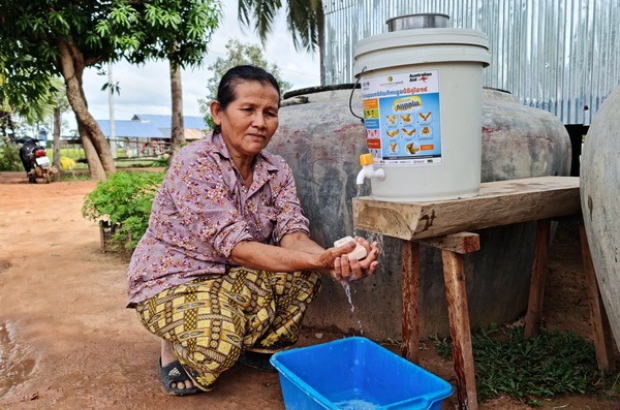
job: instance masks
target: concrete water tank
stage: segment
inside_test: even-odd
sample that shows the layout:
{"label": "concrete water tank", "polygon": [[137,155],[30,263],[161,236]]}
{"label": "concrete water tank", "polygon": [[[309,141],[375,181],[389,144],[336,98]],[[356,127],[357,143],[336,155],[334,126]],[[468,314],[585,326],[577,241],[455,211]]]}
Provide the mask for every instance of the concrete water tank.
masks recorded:
{"label": "concrete water tank", "polygon": [[[362,334],[375,339],[400,339],[402,295],[401,291],[400,240],[363,232],[353,232],[351,200],[357,193],[356,176],[359,170],[358,156],[367,152],[364,124],[349,111],[350,89],[310,92],[286,99],[280,111],[280,125],[267,150],[283,156],[293,169],[301,202],[310,221],[312,238],[326,247],[345,235],[357,234],[378,240],[381,245],[380,268],[375,276],[350,287],[355,308],[353,313],[341,284],[325,278],[322,292],[308,312],[304,325],[351,334]],[[486,90],[483,99],[482,182],[553,175],[568,175],[570,171],[570,140],[562,123],[550,113],[521,105],[512,95],[493,90]],[[535,225],[520,224],[480,231],[482,249],[466,256],[465,260],[471,327],[516,320],[526,309],[535,237]],[[440,251],[421,247],[421,336],[449,334]],[[352,110],[358,114],[362,112],[361,96],[356,91],[352,101]],[[361,195],[368,195],[370,190],[367,182]]]}
{"label": "concrete water tank", "polygon": [[594,118],[587,134],[581,160],[580,178],[581,198],[585,227],[600,292],[617,345],[620,346],[620,203],[620,125],[620,88],[616,88],[605,101]]}

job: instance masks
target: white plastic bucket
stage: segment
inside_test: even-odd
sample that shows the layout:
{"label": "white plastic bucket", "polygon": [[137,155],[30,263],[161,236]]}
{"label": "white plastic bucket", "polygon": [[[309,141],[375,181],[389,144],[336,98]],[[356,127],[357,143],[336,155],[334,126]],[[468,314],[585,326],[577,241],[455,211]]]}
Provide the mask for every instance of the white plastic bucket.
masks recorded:
{"label": "white plastic bucket", "polygon": [[481,169],[482,83],[483,68],[489,64],[488,41],[484,33],[472,30],[448,28],[396,31],[366,38],[357,43],[355,51],[355,74],[360,80],[363,98],[367,145],[374,159],[374,166],[385,169],[385,179],[371,178],[372,197],[383,200],[414,201],[473,197],[479,192]]}

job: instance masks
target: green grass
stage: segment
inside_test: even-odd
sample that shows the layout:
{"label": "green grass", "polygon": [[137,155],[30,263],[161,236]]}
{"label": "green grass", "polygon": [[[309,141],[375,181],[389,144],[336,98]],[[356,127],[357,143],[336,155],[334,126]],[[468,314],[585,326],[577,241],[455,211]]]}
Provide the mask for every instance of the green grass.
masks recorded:
{"label": "green grass", "polygon": [[78,172],[80,173],[70,172],[60,172],[60,178],[59,180],[63,182],[78,181],[87,181],[92,179],[90,173]]}
{"label": "green grass", "polygon": [[[60,150],[60,157],[65,157],[70,158],[74,160],[77,160],[81,158],[85,158],[84,148],[64,148]],[[45,149],[47,157],[53,162],[54,155],[54,151],[52,147],[49,147]]]}
{"label": "green grass", "polygon": [[155,167],[160,166],[162,165],[157,165],[158,162],[154,160],[143,160],[145,161],[137,160],[128,160],[130,161],[117,160],[115,163],[118,169],[119,168],[134,168]]}
{"label": "green grass", "polygon": [[[129,168],[137,168],[160,167],[166,167],[168,163],[167,159],[159,159],[155,160],[151,159],[141,160],[136,158],[132,159],[126,159],[125,154],[120,152],[120,149],[115,163],[118,169]],[[83,148],[75,149],[77,148],[70,148],[66,149],[60,149],[60,157],[67,157],[77,161],[77,160],[86,158]],[[88,169],[88,165],[84,162],[76,162],[75,170],[84,170]],[[45,150],[52,163],[53,161],[53,150],[49,148]]]}
{"label": "green grass", "polygon": [[[500,395],[508,395],[532,406],[541,405],[538,400],[564,394],[597,394],[614,401],[620,400],[619,374],[605,375],[598,370],[593,345],[587,340],[572,333],[562,333],[555,331],[541,331],[539,336],[524,340],[522,327],[512,329],[493,327],[489,329],[480,329],[472,334],[472,340],[478,398],[481,401]],[[451,354],[451,346],[448,340],[434,337],[433,343],[438,353],[445,358]]]}

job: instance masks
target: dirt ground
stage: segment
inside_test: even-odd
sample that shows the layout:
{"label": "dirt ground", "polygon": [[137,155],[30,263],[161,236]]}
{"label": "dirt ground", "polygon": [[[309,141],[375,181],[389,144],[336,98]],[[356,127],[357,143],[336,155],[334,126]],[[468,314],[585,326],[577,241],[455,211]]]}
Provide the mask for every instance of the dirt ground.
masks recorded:
{"label": "dirt ground", "polygon": [[[62,182],[28,185],[24,173],[0,173],[0,409],[148,409],[180,406],[184,409],[284,409],[277,374],[263,373],[238,365],[221,378],[217,387],[210,393],[180,398],[168,396],[162,391],[156,368],[159,343],[139,323],[132,310],[125,309],[125,277],[128,260],[116,254],[100,252],[99,226],[81,217],[80,209],[84,198],[96,185],[90,181]],[[551,251],[545,301],[544,321],[548,328],[569,329],[580,335],[589,336],[589,316],[575,226],[561,227]],[[605,410],[620,409],[620,402],[610,402],[601,397],[571,396],[543,402],[543,408]],[[452,362],[439,358],[432,349],[422,351],[421,366],[454,384]],[[530,408],[506,396],[480,404],[482,410],[496,409],[519,410]],[[342,336],[306,329],[299,345],[317,344]],[[444,401],[442,410],[457,408],[454,395]]]}

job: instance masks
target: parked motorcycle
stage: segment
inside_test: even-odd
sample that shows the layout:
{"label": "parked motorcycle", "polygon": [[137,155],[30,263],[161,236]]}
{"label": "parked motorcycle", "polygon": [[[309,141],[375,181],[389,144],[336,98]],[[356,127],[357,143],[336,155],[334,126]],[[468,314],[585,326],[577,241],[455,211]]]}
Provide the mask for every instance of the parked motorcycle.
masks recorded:
{"label": "parked motorcycle", "polygon": [[46,183],[51,183],[51,177],[57,174],[57,170],[52,165],[50,160],[46,155],[45,148],[37,144],[36,140],[32,138],[25,138],[20,140],[23,144],[20,150],[20,158],[26,171],[29,183],[36,183],[38,178],[44,179]]}

